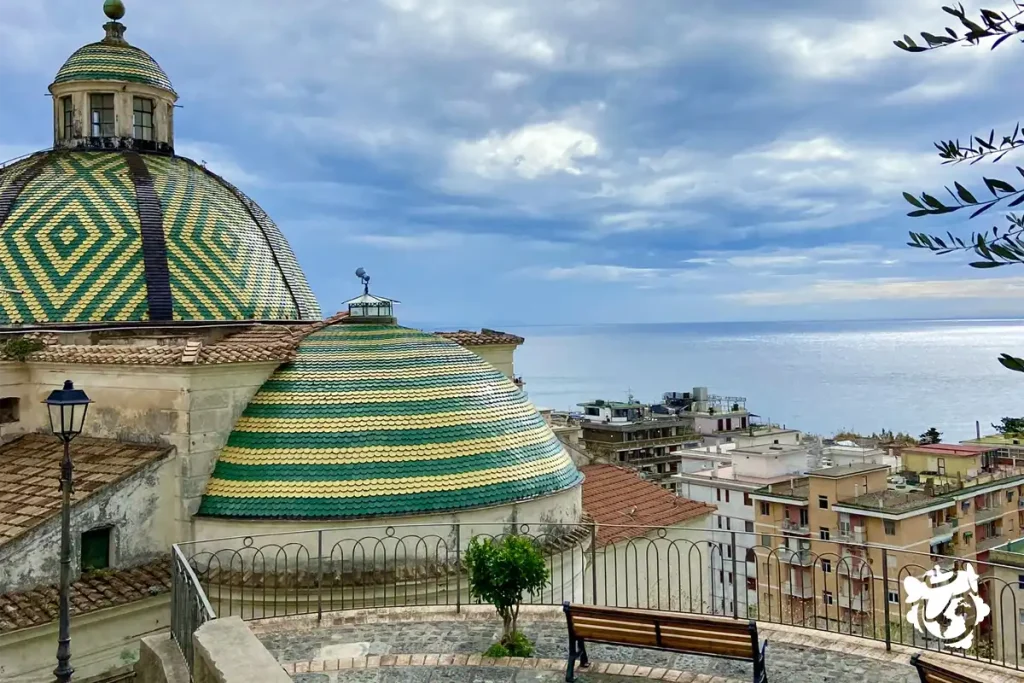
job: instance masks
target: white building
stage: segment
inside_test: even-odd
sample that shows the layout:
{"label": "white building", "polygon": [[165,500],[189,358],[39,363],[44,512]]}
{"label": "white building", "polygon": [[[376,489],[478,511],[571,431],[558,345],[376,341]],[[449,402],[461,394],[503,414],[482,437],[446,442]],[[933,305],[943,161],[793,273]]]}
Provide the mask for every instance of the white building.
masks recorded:
{"label": "white building", "polygon": [[[774,444],[724,449],[722,453],[705,456],[713,462],[712,466],[675,475],[677,494],[685,498],[714,505],[717,509],[711,522],[713,530],[712,537],[722,550],[705,558],[711,578],[710,601],[714,611],[721,614],[744,616],[757,599],[756,574],[752,547],[758,544],[754,528],[755,510],[750,494],[757,489],[772,483],[783,482],[805,471],[808,455],[805,446]],[[701,453],[690,453],[690,459],[697,462]]]}
{"label": "white building", "polygon": [[887,451],[876,448],[861,446],[851,441],[840,441],[821,449],[821,468],[837,466],[841,467],[866,464],[885,464],[889,466],[891,475],[900,471],[900,456],[890,455]]}

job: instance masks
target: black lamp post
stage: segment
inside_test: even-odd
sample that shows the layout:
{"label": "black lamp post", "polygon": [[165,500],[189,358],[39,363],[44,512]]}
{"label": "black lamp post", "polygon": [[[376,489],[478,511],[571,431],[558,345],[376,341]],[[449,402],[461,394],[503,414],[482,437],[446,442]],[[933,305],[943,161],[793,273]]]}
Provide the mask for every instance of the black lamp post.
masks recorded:
{"label": "black lamp post", "polygon": [[70,639],[69,591],[71,558],[70,553],[70,498],[73,488],[73,468],[70,453],[70,441],[81,433],[90,400],[82,390],[75,389],[71,380],[66,380],[62,389],[52,391],[46,400],[52,432],[62,440],[64,448],[60,476],[60,486],[62,494],[61,554],[60,565],[59,620],[59,628],[57,658],[58,664],[53,673],[59,683],[69,683],[72,678]]}

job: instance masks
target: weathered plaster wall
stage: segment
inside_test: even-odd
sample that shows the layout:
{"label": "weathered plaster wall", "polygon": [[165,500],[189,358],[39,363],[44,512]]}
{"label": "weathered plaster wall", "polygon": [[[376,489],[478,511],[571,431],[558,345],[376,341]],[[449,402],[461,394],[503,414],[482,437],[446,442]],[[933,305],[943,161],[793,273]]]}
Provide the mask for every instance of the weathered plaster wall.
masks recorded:
{"label": "weathered plaster wall", "polygon": [[[130,604],[72,617],[71,622],[72,644],[72,665],[75,670],[74,680],[78,681],[132,664],[138,657],[140,638],[153,633],[166,633],[170,620],[169,597],[165,594]],[[52,671],[56,663],[57,626],[56,621],[42,626],[0,634],[0,680],[4,683],[34,683],[53,680]]]}
{"label": "weathered plaster wall", "polygon": [[[72,577],[80,575],[81,533],[97,528],[111,527],[111,567],[128,567],[149,562],[168,552],[170,545],[177,540],[173,513],[175,505],[175,463],[173,457],[168,456],[138,472],[116,485],[101,490],[87,499],[73,506],[71,520]],[[57,583],[59,579],[58,555],[61,531],[59,514],[21,537],[0,546],[0,593],[30,589],[37,586]]]}
{"label": "weathered plaster wall", "polygon": [[495,345],[487,344],[489,345],[471,346],[465,347],[475,353],[493,366],[498,370],[510,378],[514,378],[514,353],[517,347],[516,345]]}

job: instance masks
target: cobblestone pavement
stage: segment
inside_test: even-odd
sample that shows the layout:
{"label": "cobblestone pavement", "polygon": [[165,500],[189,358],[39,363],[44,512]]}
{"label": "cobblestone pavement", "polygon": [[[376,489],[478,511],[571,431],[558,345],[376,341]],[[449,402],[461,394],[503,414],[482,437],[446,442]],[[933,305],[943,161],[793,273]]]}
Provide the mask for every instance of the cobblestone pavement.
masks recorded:
{"label": "cobblestone pavement", "polygon": [[[259,633],[258,637],[273,655],[282,662],[376,655],[429,653],[480,655],[501,634],[498,622],[476,621],[416,622],[349,624],[312,630]],[[769,642],[766,656],[770,681],[793,683],[913,683],[919,680],[913,667],[829,650]],[[487,667],[397,667],[387,669],[295,674],[295,680],[308,683],[438,683],[442,681],[512,683],[557,683],[562,677],[555,672]],[[709,677],[720,677],[742,681],[751,679],[751,664],[742,662],[632,648],[594,645],[587,648],[592,661],[632,664],[645,667],[675,669]],[[567,657],[565,625],[549,621],[527,622],[520,627],[536,644],[535,658],[563,658]],[[625,677],[591,674],[580,676],[585,683],[620,683]]]}

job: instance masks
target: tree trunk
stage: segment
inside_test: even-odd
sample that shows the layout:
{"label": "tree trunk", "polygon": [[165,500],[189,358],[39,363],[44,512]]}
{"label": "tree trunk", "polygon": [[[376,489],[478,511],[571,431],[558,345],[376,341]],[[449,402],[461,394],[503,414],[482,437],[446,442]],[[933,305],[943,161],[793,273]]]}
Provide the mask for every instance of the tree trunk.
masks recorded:
{"label": "tree trunk", "polygon": [[514,619],[510,609],[502,612],[503,626],[502,642],[507,642],[511,635],[514,625]]}
{"label": "tree trunk", "polygon": [[517,603],[514,609],[512,620],[512,631],[514,632],[518,630],[517,624],[518,620],[519,610],[520,605]]}

